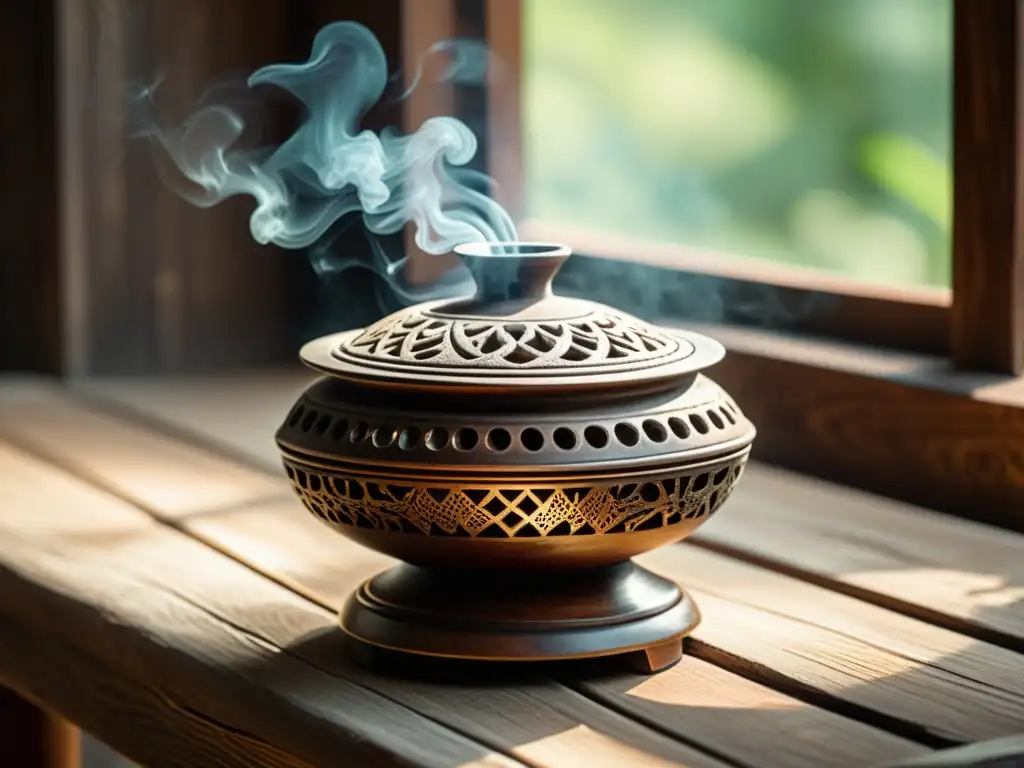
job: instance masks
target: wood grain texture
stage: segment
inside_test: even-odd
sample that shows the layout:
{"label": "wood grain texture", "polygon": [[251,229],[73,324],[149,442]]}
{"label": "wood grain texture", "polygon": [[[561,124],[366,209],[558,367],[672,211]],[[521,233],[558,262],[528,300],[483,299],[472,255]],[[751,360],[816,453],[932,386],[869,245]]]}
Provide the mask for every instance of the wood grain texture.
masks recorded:
{"label": "wood grain texture", "polygon": [[875,765],[898,759],[897,755],[918,755],[928,751],[920,745],[882,732],[873,726],[840,716],[747,679],[695,657],[685,654],[679,665],[658,675],[602,675],[573,684],[596,700],[682,738],[696,742],[737,763],[765,768],[792,768],[796,766],[854,766]]}
{"label": "wood grain texture", "polygon": [[[558,679],[592,699],[735,763],[763,768],[810,766],[861,766],[868,760],[878,763],[923,750],[918,745],[751,682],[686,656],[680,664],[652,677],[624,673],[610,663],[595,676],[578,677],[582,667],[568,667],[569,673],[554,671]],[[336,536],[325,536],[321,525],[291,500],[223,514],[193,518],[186,524],[197,536],[234,554],[259,570],[276,573],[281,580],[317,602],[336,609],[363,579],[395,562]],[[419,711],[430,702],[408,701]]]}
{"label": "wood grain texture", "polygon": [[[697,635],[716,662],[795,690],[815,692],[841,701],[854,712],[873,713],[898,730],[940,742],[969,740],[1006,733],[1017,712],[1019,691],[1012,689],[1010,703],[1002,702],[1001,677],[1013,677],[1014,664],[1020,664],[1020,656],[883,610],[738,563],[739,575],[759,585],[766,580],[777,587],[770,591],[771,602],[760,607],[742,604],[743,595],[735,591],[723,597],[701,579],[707,571],[720,574],[727,559],[683,547],[684,558],[674,553],[661,565],[672,576],[697,589],[706,618]],[[813,590],[810,605],[820,604],[820,615],[776,616],[791,605],[787,595],[797,587]],[[883,645],[880,651],[864,638],[887,632],[911,638],[917,649]],[[827,623],[834,613],[852,612],[859,620],[848,628],[849,638],[836,626]],[[793,654],[786,645],[805,637],[815,653]],[[330,554],[312,560],[304,554],[302,566],[317,572],[321,563],[330,567]],[[959,678],[977,676],[979,669],[984,675],[966,693],[960,690]],[[917,687],[934,690],[939,705],[926,703]],[[686,568],[687,558],[705,558],[700,568]],[[820,493],[817,506],[832,505],[830,493]],[[877,519],[879,535],[885,535],[887,517]],[[347,591],[347,585],[338,581],[336,600]],[[328,576],[315,577],[321,585],[334,583]],[[225,516],[224,521],[237,526],[238,516]],[[811,630],[803,622],[827,622]],[[294,574],[297,582],[310,579],[309,574]],[[312,542],[297,551],[310,552],[315,546]],[[976,532],[985,529],[963,523],[959,524]],[[255,547],[246,556],[259,557]],[[265,531],[268,524],[265,519],[258,528]],[[336,547],[325,540],[321,546]],[[1013,555],[1004,551],[1003,560]]]}
{"label": "wood grain texture", "polygon": [[954,76],[953,169],[954,197],[952,355],[958,367],[1014,375],[1024,372],[1024,261],[1019,220],[1024,184],[1021,82],[1024,31],[1021,26],[1024,21],[1019,0],[956,0],[954,7]]}
{"label": "wood grain texture", "polygon": [[842,702],[846,708],[908,735],[930,740],[932,744],[972,742],[1016,733],[1024,719],[1024,656],[807,583],[691,546],[684,545],[658,550],[638,558],[638,562],[660,574],[684,582],[700,607],[705,619],[694,634],[694,653],[734,670],[788,689],[818,692]]}
{"label": "wood grain texture", "polygon": [[[202,370],[280,362],[290,357],[288,340],[289,300],[287,264],[296,255],[255,243],[247,232],[252,203],[239,198],[202,211],[179,197],[160,176],[186,186],[169,161],[148,142],[132,135],[148,117],[127,94],[160,81],[155,95],[161,122],[179,126],[212,86],[237,105],[240,81],[257,66],[288,57],[288,3],[278,0],[226,0],[212,5],[199,0],[143,0],[127,3],[105,0],[57,1],[61,39],[61,199],[65,332],[73,348],[67,356],[68,372],[75,375]],[[263,133],[263,142],[276,129],[274,110],[262,121],[246,113],[250,133]]]}
{"label": "wood grain texture", "polygon": [[1016,768],[1024,763],[1024,735],[1017,735],[1000,739],[948,749],[893,764],[886,768]]}
{"label": "wood grain texture", "polygon": [[[487,92],[487,171],[496,181],[495,198],[518,223],[525,213],[522,149],[522,61],[523,57],[521,0],[479,0],[483,3],[484,27],[487,44],[494,58],[489,73]],[[521,235],[522,240],[530,239]]]}
{"label": "wood grain texture", "polygon": [[[688,742],[744,765],[813,766],[862,765],[857,755],[889,760],[921,750],[917,745],[730,675],[695,666],[689,660],[657,677],[668,681],[657,702],[646,702],[615,687],[636,679],[628,675],[577,686],[573,677],[563,677],[589,699],[600,701]],[[280,582],[334,610],[364,578],[388,565],[391,561],[337,536],[331,536],[292,498],[260,505],[248,505],[216,514],[196,515],[175,520],[192,534],[265,572]],[[561,715],[548,711],[545,720],[564,724],[574,743],[582,736],[563,714],[570,711],[589,731],[609,733],[610,726],[594,728],[594,720],[603,709],[594,710],[578,696],[566,697],[566,688],[547,681],[517,679],[515,689],[508,686],[474,694],[474,717],[483,711],[528,713],[544,701],[562,711]],[[427,714],[460,711],[434,688],[414,688],[407,680],[397,684],[382,676],[351,678]],[[133,429],[118,432],[121,450],[130,453],[150,450],[148,441],[169,439]],[[51,454],[62,440],[52,429],[35,432],[34,445]],[[91,477],[110,484],[123,469],[109,459],[104,468],[94,464]],[[784,748],[765,749],[765,739],[781,731],[789,735]],[[179,464],[168,466],[174,483],[188,483],[187,465]],[[161,498],[156,494],[136,500],[155,514],[160,514]],[[762,707],[715,705],[749,696],[766,704]],[[495,721],[487,726],[501,733],[521,726]],[[631,748],[652,742],[631,742],[628,733],[614,737]],[[692,677],[704,669],[705,686],[694,688]],[[60,454],[72,467],[80,461],[73,452]],[[827,747],[820,744],[822,732],[831,734]],[[527,695],[532,704],[519,704],[518,696]],[[554,750],[556,742],[540,740]],[[458,728],[473,735],[468,724]],[[772,757],[754,758],[768,750]],[[524,760],[527,753],[515,751]]]}
{"label": "wood grain texture", "polygon": [[[495,766],[516,764],[450,730],[348,680],[335,664],[340,637],[334,616],[196,541],[155,522],[152,518],[100,491],[0,443],[0,469],[6,482],[0,487],[0,577],[4,596],[0,616],[15,637],[20,631],[64,645],[95,662],[81,674],[90,685],[73,686],[61,675],[8,681],[20,691],[38,685],[54,708],[71,716],[83,705],[96,706],[107,726],[97,734],[122,751],[120,731],[135,724],[116,715],[133,711],[120,697],[136,688],[139,706],[156,723],[162,710],[148,705],[156,699],[211,728],[206,758],[190,764],[261,765],[290,764],[278,758],[315,765],[335,765],[340,757],[363,764],[448,766],[487,759]],[[17,655],[4,668],[4,676],[26,674]],[[314,656],[312,638],[331,637],[336,641]],[[149,764],[187,764],[173,754]],[[109,686],[97,685],[107,670],[113,677]],[[172,734],[178,725],[172,720],[163,726]],[[36,663],[56,662],[44,654]],[[235,752],[250,749],[245,760]]]}
{"label": "wood grain texture", "polygon": [[1024,528],[1024,409],[923,386],[810,363],[792,363],[745,349],[733,349],[710,373],[733,396],[760,431],[752,453],[755,459],[929,508],[1018,530]]}
{"label": "wood grain texture", "polygon": [[0,434],[71,465],[83,476],[92,478],[117,495],[133,501],[144,501],[169,518],[243,504],[282,492],[282,487],[272,476],[184,442],[168,439],[156,433],[142,430],[132,423],[97,414],[67,399],[55,389],[0,390]]}
{"label": "wood grain texture", "polygon": [[726,510],[700,529],[693,541],[812,581],[896,610],[1019,651],[1024,651],[1024,536],[868,495],[765,466],[749,465],[739,490],[731,497]]}
{"label": "wood grain texture", "polygon": [[[349,739],[372,739],[365,725],[387,723],[386,734],[377,737],[373,759],[391,764],[452,765],[481,759],[487,755],[456,755],[444,738],[465,732],[509,754],[523,753],[534,766],[565,766],[569,753],[598,762],[612,744],[635,765],[689,765],[698,768],[719,768],[722,764],[548,680],[517,677],[516,684],[498,688],[487,682],[412,682],[369,673],[353,665],[333,613],[315,609],[236,562],[121,505],[117,499],[60,475],[41,463],[0,447],[0,469],[4,477],[19,477],[0,492],[0,505],[15,511],[0,523],[0,560],[21,579],[4,593],[17,595],[11,620],[35,627],[46,620],[72,624],[83,652],[96,654],[101,647],[115,653],[137,685],[159,687],[233,731],[239,729],[313,765],[330,765],[327,754],[351,748]],[[198,656],[208,667],[174,663],[149,656],[153,649],[132,647],[109,638],[126,628],[161,637],[161,644]],[[246,686],[231,693],[231,700],[246,699],[245,713],[231,713],[209,675],[242,674]],[[58,596],[70,590],[58,577],[79,585],[77,612],[61,605]],[[319,734],[325,711],[336,712],[340,721]],[[40,514],[37,488],[47,486],[45,502],[52,515]],[[393,751],[380,740],[395,732],[402,734]],[[393,700],[415,707],[427,720],[394,705]],[[310,727],[301,749],[289,740]],[[143,522],[107,515],[108,506]],[[294,712],[277,699],[300,699]],[[69,507],[77,510],[73,523],[61,512]],[[92,552],[79,553],[86,540],[92,543]],[[120,739],[101,734],[118,749]],[[513,764],[493,757],[494,766]],[[312,697],[303,704],[300,690]],[[448,723],[450,732],[433,723]]]}

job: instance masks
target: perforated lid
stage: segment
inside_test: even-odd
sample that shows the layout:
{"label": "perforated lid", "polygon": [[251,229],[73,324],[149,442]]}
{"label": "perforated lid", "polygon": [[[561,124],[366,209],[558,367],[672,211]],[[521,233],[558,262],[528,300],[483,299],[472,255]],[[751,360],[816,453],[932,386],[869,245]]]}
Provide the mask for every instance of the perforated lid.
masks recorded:
{"label": "perforated lid", "polygon": [[[399,311],[363,329],[336,334],[312,341],[301,350],[302,360],[311,367],[342,378],[378,385],[451,389],[564,388],[619,386],[631,382],[645,383],[692,374],[717,362],[725,355],[721,344],[700,334],[663,329],[602,304],[552,295],[551,280],[570,252],[565,246],[521,244],[472,244],[456,248],[473,273],[479,290],[471,298],[424,303]],[[485,249],[515,249],[511,255],[485,255]]]}

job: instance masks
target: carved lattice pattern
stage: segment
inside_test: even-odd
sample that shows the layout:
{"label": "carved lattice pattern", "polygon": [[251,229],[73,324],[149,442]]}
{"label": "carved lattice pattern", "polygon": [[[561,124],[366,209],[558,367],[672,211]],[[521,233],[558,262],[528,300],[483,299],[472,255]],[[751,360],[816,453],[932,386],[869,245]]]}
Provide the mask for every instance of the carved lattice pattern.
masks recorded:
{"label": "carved lattice pattern", "polygon": [[402,486],[309,471],[285,461],[286,469],[295,489],[307,508],[320,518],[334,524],[427,535],[483,537],[533,537],[614,533],[656,528],[712,515],[728,497],[746,462],[743,458],[715,471],[643,483],[608,486],[548,489],[472,487],[442,488]]}
{"label": "carved lattice pattern", "polygon": [[630,363],[650,360],[672,353],[680,347],[678,341],[654,328],[611,314],[604,314],[577,321],[525,322],[477,321],[449,318],[436,318],[419,314],[400,314],[369,327],[345,345],[344,352],[360,358],[390,362],[413,361],[435,365],[499,368],[530,368],[588,366],[605,363]]}

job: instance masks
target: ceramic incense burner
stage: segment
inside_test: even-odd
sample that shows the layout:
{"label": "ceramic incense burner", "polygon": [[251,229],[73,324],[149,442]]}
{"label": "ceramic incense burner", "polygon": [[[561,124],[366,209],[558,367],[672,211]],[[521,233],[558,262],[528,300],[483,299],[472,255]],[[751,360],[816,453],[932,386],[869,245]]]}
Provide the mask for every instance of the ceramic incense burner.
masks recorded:
{"label": "ceramic incense burner", "polygon": [[305,507],[334,531],[404,562],[361,585],[342,611],[341,626],[349,635],[376,646],[425,655],[494,660],[562,659],[634,652],[647,669],[661,668],[680,658],[681,640],[700,620],[693,602],[679,586],[632,563],[631,557],[686,537],[718,511],[741,475],[756,430],[726,393],[701,372],[725,356],[720,343],[696,333],[659,328],[604,305],[553,295],[550,282],[570,251],[561,245],[519,244],[469,244],[456,249],[476,276],[477,292],[472,297],[424,303],[393,314],[368,327],[315,339],[301,350],[302,361],[325,375],[303,394],[276,435],[286,470]]}

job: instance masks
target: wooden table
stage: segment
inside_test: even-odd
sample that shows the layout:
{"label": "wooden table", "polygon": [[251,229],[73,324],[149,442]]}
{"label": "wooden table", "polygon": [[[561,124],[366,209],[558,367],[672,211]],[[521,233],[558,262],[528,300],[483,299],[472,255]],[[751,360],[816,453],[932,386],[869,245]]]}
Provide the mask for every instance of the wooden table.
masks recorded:
{"label": "wooden table", "polygon": [[[334,612],[356,583],[390,561],[325,531],[292,497],[276,459],[270,434],[306,380],[293,372],[201,381],[101,382],[69,390],[32,380],[0,384],[0,680],[21,696],[79,725],[142,764],[185,766],[662,766],[786,768],[917,764],[943,757],[974,765],[1024,766],[1024,738],[979,744],[1024,731],[1024,537],[938,515],[755,464],[723,511],[694,540],[640,557],[644,565],[688,585],[705,615],[680,664],[656,676],[633,675],[609,663],[485,667],[461,664],[408,664],[393,656],[374,657],[374,671],[353,662],[353,650],[337,628]],[[1005,762],[983,762],[984,754],[1002,754]]]}

